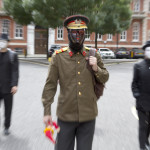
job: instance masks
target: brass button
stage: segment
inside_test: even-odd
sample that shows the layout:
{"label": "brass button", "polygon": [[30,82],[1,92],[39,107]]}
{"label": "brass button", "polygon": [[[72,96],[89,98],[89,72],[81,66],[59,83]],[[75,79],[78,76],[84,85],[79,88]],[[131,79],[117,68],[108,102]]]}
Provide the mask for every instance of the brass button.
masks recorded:
{"label": "brass button", "polygon": [[78,64],[80,64],[80,61],[78,61]]}
{"label": "brass button", "polygon": [[81,85],[81,82],[78,82],[78,85]]}
{"label": "brass button", "polygon": [[79,93],[80,97],[82,95],[80,91]]}
{"label": "brass button", "polygon": [[80,75],[80,72],[77,73]]}

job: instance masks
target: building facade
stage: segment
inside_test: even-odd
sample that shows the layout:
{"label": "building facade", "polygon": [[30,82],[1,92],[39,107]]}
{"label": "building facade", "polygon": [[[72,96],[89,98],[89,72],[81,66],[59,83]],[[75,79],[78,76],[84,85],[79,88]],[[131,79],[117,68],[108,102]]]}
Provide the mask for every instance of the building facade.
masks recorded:
{"label": "building facade", "polygon": [[[134,47],[141,48],[144,43],[148,40],[150,40],[150,0],[133,0],[131,3],[131,9],[133,13],[132,16],[132,18],[130,26],[127,30],[118,35],[117,34],[115,35],[110,34],[102,35],[98,34],[98,44],[97,46],[98,48],[105,47],[109,48],[115,51],[117,48],[121,47],[125,47],[129,50]],[[66,46],[68,42],[67,37],[67,32],[65,28],[60,28],[60,27],[55,30],[55,41],[52,43],[58,44],[64,46]],[[85,45],[95,47],[95,34],[93,33],[90,34],[88,31],[86,32]]]}
{"label": "building facade", "polygon": [[[48,33],[48,38],[46,35],[47,30],[38,27],[33,25],[23,26],[20,25],[15,22],[11,17],[6,15],[6,14],[3,10],[3,4],[2,0],[0,0],[0,32],[2,33],[6,33],[8,34],[10,39],[9,46],[11,49],[19,51],[24,51],[22,50],[27,49],[28,54],[32,55],[37,54],[46,54],[47,45],[49,49],[52,44],[58,44],[64,47],[68,45],[68,38],[67,31],[66,29],[62,27],[58,27],[56,30],[49,28]],[[131,3],[131,9],[133,12],[132,16],[132,20],[129,28],[127,31],[123,31],[122,33],[118,35],[114,35],[110,34],[102,35],[98,34],[98,40],[97,44],[98,48],[102,47],[106,47],[111,49],[115,51],[117,48],[122,47],[126,47],[128,50],[135,47],[140,48],[141,48],[144,43],[148,40],[150,40],[150,0],[133,0]],[[85,45],[88,46],[94,47],[95,45],[95,34],[93,33],[89,33],[89,31],[86,31]]]}

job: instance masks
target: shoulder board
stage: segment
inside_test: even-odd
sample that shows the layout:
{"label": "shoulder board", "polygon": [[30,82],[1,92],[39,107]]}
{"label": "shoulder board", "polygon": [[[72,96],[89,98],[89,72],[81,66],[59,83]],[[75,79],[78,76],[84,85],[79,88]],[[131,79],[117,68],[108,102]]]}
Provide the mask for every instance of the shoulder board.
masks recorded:
{"label": "shoulder board", "polygon": [[62,48],[58,50],[55,51],[56,54],[61,53],[68,50],[68,47],[63,47],[65,48]]}
{"label": "shoulder board", "polygon": [[85,47],[86,50],[90,50],[90,48],[89,47]]}

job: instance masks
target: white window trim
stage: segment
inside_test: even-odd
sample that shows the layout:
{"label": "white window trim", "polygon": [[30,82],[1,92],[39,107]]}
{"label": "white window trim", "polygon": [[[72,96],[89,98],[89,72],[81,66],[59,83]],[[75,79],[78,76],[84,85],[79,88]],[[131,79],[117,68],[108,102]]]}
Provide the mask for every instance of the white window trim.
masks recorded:
{"label": "white window trim", "polygon": [[[63,38],[64,28],[62,27],[58,27],[57,30],[57,40],[63,40]],[[61,31],[62,29],[62,37],[58,37],[58,33],[59,29]],[[60,33],[59,32],[59,34],[60,34]]]}
{"label": "white window trim", "polygon": [[[112,41],[113,39],[113,38],[112,34],[107,34],[107,41]],[[112,38],[109,38],[110,37]]]}
{"label": "white window trim", "polygon": [[90,41],[90,33],[87,29],[87,31],[85,31],[85,35],[87,35],[86,32],[88,32],[89,38],[85,38],[85,41]]}
{"label": "white window trim", "polygon": [[[2,26],[1,29],[1,33],[9,34],[8,35],[9,38],[10,34],[10,20],[8,19],[2,19],[1,22]],[[6,20],[9,22],[8,31],[8,33],[4,32],[3,31],[3,21]]]}
{"label": "white window trim", "polygon": [[24,39],[24,34],[23,25],[22,28],[22,37],[16,37],[16,25],[20,25],[15,23],[14,28],[14,39]]}
{"label": "white window trim", "polygon": [[[135,0],[133,4],[133,12],[139,12],[140,10],[140,0]],[[134,9],[137,8],[137,3],[138,5],[138,9]],[[136,6],[135,7],[135,5],[136,5]]]}
{"label": "white window trim", "polygon": [[[103,35],[99,34],[99,32],[97,35],[97,41],[102,41],[103,39]],[[98,38],[100,35],[101,35],[101,38]]]}
{"label": "white window trim", "polygon": [[[120,34],[120,41],[126,41],[127,39],[127,31],[124,31]],[[125,32],[125,35],[122,36],[125,36],[125,39],[121,39],[122,34],[121,36],[121,34],[124,32]]]}
{"label": "white window trim", "polygon": [[[139,42],[140,36],[140,24],[137,22],[136,21],[133,25],[132,30],[132,42]],[[134,34],[133,36],[134,28],[135,25],[139,26],[138,27],[138,39],[133,39],[133,38]]]}

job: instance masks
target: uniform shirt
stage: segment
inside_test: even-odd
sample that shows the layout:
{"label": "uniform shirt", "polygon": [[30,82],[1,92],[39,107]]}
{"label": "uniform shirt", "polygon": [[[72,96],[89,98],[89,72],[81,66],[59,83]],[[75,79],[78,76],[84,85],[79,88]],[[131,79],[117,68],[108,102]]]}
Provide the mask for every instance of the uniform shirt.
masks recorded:
{"label": "uniform shirt", "polygon": [[[58,99],[57,114],[58,118],[64,121],[77,121],[81,122],[91,120],[96,118],[98,112],[97,107],[97,98],[94,91],[94,86],[93,84],[91,72],[87,69],[87,62],[85,58],[88,57],[89,49],[84,47],[81,53],[74,54],[70,54],[71,52],[68,47],[67,50],[61,53],[53,55],[49,69],[48,75],[45,86],[43,91],[42,98],[43,103],[44,107],[44,115],[51,115],[51,105],[54,100],[55,92],[56,94],[58,80],[59,80],[60,88],[60,94]],[[101,58],[99,54],[100,53],[96,53],[98,68],[98,72],[95,73],[97,80],[103,82],[101,83],[105,83],[108,79],[108,75],[109,76],[108,72],[104,66]]]}

